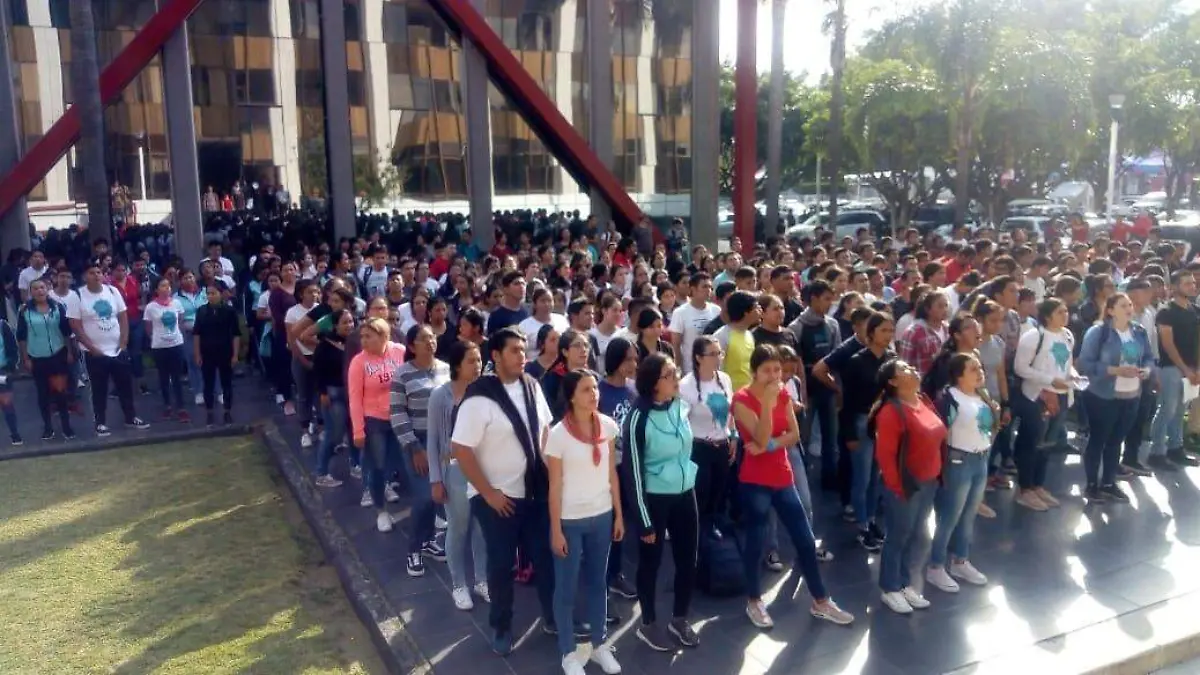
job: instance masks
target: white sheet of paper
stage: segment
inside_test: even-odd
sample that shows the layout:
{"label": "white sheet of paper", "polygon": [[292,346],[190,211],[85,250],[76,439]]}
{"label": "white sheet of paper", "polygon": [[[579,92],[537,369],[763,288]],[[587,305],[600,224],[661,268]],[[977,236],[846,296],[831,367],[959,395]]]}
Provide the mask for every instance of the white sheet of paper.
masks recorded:
{"label": "white sheet of paper", "polygon": [[1183,383],[1183,402],[1186,404],[1200,396],[1200,385],[1193,385],[1185,379]]}

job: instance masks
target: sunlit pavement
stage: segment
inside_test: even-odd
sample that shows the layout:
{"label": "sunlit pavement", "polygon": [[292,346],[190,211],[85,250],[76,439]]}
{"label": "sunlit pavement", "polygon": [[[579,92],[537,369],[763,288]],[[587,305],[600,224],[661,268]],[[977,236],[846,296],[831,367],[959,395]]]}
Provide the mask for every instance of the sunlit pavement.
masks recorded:
{"label": "sunlit pavement", "polygon": [[[749,624],[740,598],[716,599],[696,594],[691,618],[702,641],[698,649],[669,654],[653,653],[635,637],[636,603],[614,600],[623,624],[611,631],[625,673],[660,673],[665,670],[722,675],[749,673],[865,673],[926,675],[954,671],[977,673],[1073,673],[1100,667],[1200,631],[1200,491],[1200,469],[1128,482],[1131,504],[1085,507],[1081,498],[1082,467],[1078,455],[1056,455],[1050,472],[1050,488],[1063,499],[1063,508],[1039,514],[1012,504],[1012,491],[989,492],[986,500],[998,513],[997,520],[978,519],[971,561],[992,580],[985,588],[966,587],[952,595],[926,588],[932,607],[904,617],[881,607],[876,581],[879,556],[866,554],[853,543],[853,527],[840,521],[835,497],[820,495],[815,529],[837,556],[822,567],[825,584],[840,605],[858,617],[851,627],[839,627],[813,619],[808,613],[809,595],[795,573],[765,574],[774,629],[763,633]],[[532,588],[518,587],[514,630],[519,641],[514,654],[503,660],[490,652],[486,604],[464,613],[453,608],[446,565],[428,560],[426,576],[412,579],[405,572],[407,509],[396,503],[397,527],[390,535],[375,531],[373,510],[358,506],[362,485],[348,476],[344,455],[334,459],[333,474],[347,483],[324,493],[325,503],[357,547],[358,552],[402,616],[418,646],[439,673],[560,673],[556,643],[537,626],[539,612]],[[295,418],[275,417],[311,471],[315,450],[300,450]],[[666,556],[660,580],[661,595],[670,595],[670,556]],[[923,569],[913,569],[914,586],[924,587]],[[669,612],[670,597],[659,597],[660,616]],[[637,556],[628,559],[625,572],[632,579]]]}

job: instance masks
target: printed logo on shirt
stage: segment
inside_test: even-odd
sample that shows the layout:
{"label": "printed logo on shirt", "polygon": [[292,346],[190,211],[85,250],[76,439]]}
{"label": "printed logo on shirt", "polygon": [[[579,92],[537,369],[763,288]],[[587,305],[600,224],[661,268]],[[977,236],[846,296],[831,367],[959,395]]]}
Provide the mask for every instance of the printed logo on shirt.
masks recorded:
{"label": "printed logo on shirt", "polygon": [[715,423],[718,428],[725,428],[727,424],[730,410],[730,403],[728,397],[722,392],[710,392],[705,399],[705,404],[711,411]]}
{"label": "printed logo on shirt", "polygon": [[1065,370],[1071,355],[1070,350],[1066,344],[1062,342],[1055,342],[1051,349],[1051,353],[1055,361],[1057,367],[1060,371]]}
{"label": "printed logo on shirt", "polygon": [[167,332],[175,332],[177,328],[177,314],[173,311],[168,311],[162,314],[161,321],[164,328]]}
{"label": "printed logo on shirt", "polygon": [[1133,340],[1121,342],[1121,363],[1127,365],[1135,365],[1139,362],[1141,355],[1139,345]]}
{"label": "printed logo on shirt", "polygon": [[992,435],[994,422],[994,415],[992,409],[989,405],[984,404],[979,407],[976,417],[977,427],[979,432],[985,439],[990,440]]}

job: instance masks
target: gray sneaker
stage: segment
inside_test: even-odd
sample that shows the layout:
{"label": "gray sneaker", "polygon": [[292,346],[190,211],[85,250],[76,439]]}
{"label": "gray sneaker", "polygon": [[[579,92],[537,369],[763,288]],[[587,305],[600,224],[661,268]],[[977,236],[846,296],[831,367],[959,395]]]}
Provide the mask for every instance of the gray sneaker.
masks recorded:
{"label": "gray sneaker", "polygon": [[698,635],[694,631],[686,619],[680,618],[674,618],[668,626],[670,633],[676,637],[683,646],[691,648],[697,647],[699,643]]}

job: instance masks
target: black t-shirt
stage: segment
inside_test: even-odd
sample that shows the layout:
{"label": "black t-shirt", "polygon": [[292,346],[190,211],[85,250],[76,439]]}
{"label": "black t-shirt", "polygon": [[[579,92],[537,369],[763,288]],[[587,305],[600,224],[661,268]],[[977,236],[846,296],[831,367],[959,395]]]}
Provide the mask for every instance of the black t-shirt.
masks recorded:
{"label": "black t-shirt", "polygon": [[842,379],[843,403],[841,417],[848,425],[843,425],[844,438],[852,440],[856,439],[856,431],[853,427],[853,421],[858,415],[867,415],[882,389],[877,377],[879,370],[884,363],[897,357],[894,351],[886,350],[881,357],[877,357],[871,350],[863,348],[851,357],[840,371]]}
{"label": "black t-shirt", "polygon": [[[1173,342],[1184,364],[1193,369],[1198,366],[1198,352],[1200,352],[1200,317],[1195,306],[1181,307],[1174,302],[1158,312],[1156,319],[1156,326],[1168,326],[1172,329]],[[1159,332],[1160,350],[1159,366],[1174,366],[1162,344],[1161,329]]]}
{"label": "black t-shirt", "polygon": [[326,334],[319,339],[312,358],[313,364],[313,373],[319,391],[323,393],[330,387],[346,387],[346,378],[344,366],[344,342],[332,334]]}
{"label": "black t-shirt", "polygon": [[777,347],[782,346],[789,346],[799,354],[797,339],[795,333],[785,328],[778,331],[771,331],[759,325],[752,332],[756,345],[763,344],[769,344]]}
{"label": "black t-shirt", "polygon": [[804,307],[799,301],[794,298],[789,297],[782,302],[784,303],[785,315],[783,325],[790,325],[794,320],[798,318],[803,311]]}
{"label": "black t-shirt", "polygon": [[[511,326],[516,326],[531,315],[529,311],[522,306],[516,310],[511,310],[501,305],[491,312],[488,319],[487,326],[487,333],[489,336],[503,328]],[[537,336],[530,336],[531,339]]]}
{"label": "black t-shirt", "polygon": [[721,316],[717,316],[708,322],[704,327],[702,331],[702,335],[712,335],[722,328],[725,324]]}
{"label": "black t-shirt", "polygon": [[194,325],[194,336],[200,339],[200,352],[203,359],[223,359],[227,361],[233,357],[233,340],[240,336],[238,315],[232,307],[224,303],[215,305],[207,304],[197,309]]}

